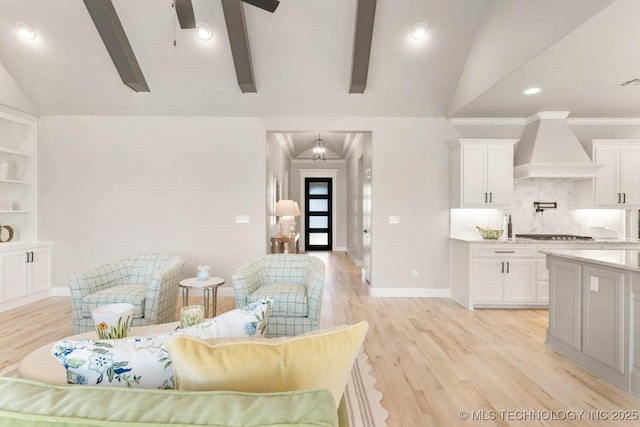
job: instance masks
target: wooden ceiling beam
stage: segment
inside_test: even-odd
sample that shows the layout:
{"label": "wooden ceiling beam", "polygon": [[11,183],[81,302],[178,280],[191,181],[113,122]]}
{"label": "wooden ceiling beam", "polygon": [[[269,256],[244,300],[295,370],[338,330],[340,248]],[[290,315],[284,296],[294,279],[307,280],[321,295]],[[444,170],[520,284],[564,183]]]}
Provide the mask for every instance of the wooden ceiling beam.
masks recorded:
{"label": "wooden ceiling beam", "polygon": [[351,81],[349,93],[364,93],[367,82],[369,64],[375,15],[376,0],[358,0],[357,7],[352,66]]}
{"label": "wooden ceiling beam", "polygon": [[124,84],[137,92],[150,92],[149,88],[117,14],[111,0],[83,0],[86,7],[119,74]]}
{"label": "wooden ceiling beam", "polygon": [[222,0],[222,6],[235,68],[238,84],[243,93],[257,93],[252,64],[250,49],[243,9],[243,3],[239,0]]}
{"label": "wooden ceiling beam", "polygon": [[175,9],[179,24],[181,29],[192,29],[196,28],[195,16],[193,6],[191,0],[175,0]]}

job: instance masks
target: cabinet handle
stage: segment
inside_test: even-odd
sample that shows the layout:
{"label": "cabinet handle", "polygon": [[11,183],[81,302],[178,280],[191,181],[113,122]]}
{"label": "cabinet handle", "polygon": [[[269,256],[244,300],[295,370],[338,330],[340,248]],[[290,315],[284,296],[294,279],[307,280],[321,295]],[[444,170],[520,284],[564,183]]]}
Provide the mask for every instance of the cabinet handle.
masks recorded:
{"label": "cabinet handle", "polygon": [[617,193],[618,197],[618,202],[620,205],[621,201],[621,193]]}
{"label": "cabinet handle", "polygon": [[489,202],[488,201],[488,193],[485,192],[484,194],[485,196],[485,203]]}
{"label": "cabinet handle", "polygon": [[502,268],[501,273],[504,273],[505,272],[504,267],[505,267],[504,263],[505,265],[504,260],[502,263],[501,261]]}
{"label": "cabinet handle", "polygon": [[510,266],[508,261],[507,263],[506,261],[506,264],[507,268],[506,273],[509,273]]}
{"label": "cabinet handle", "polygon": [[492,203],[492,192],[490,192],[489,195],[489,203]]}
{"label": "cabinet handle", "polygon": [[32,252],[30,252],[30,262],[33,262],[34,260],[34,253]]}
{"label": "cabinet handle", "polygon": [[25,252],[26,260],[25,258],[25,263],[29,263],[30,262],[29,259],[30,259],[29,252]]}
{"label": "cabinet handle", "polygon": [[626,193],[622,193],[623,195],[623,203],[626,204]]}
{"label": "cabinet handle", "polygon": [[507,254],[507,253],[511,254],[515,253],[515,251],[509,250],[495,250],[494,253],[499,254],[497,253]]}

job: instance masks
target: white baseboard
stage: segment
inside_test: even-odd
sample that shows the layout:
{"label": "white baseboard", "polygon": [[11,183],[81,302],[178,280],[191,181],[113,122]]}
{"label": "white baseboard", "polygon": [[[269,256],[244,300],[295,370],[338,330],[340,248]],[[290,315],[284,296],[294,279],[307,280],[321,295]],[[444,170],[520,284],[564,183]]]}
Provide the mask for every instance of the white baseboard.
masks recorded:
{"label": "white baseboard", "polygon": [[332,251],[341,252],[348,252],[347,248],[345,247],[336,247],[332,249],[334,250]]}
{"label": "white baseboard", "polygon": [[68,287],[52,287],[50,295],[53,296],[70,296],[70,288]]}
{"label": "white baseboard", "polygon": [[350,256],[352,260],[357,267],[362,267],[364,264],[362,260],[358,260],[350,251],[347,251],[347,252]]}
{"label": "white baseboard", "polygon": [[441,289],[409,288],[381,288],[369,287],[369,296],[376,297],[407,297],[430,298],[451,298],[451,289]]}

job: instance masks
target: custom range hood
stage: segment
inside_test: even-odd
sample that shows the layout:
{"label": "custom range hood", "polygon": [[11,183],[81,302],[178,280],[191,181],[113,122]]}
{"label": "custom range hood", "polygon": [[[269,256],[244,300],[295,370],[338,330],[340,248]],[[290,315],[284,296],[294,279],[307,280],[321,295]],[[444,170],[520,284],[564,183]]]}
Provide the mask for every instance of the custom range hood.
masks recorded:
{"label": "custom range hood", "polygon": [[593,163],[566,122],[569,112],[563,111],[559,112],[551,111],[547,112],[540,112],[528,118],[523,134],[514,158],[514,179],[531,178],[561,178],[578,179],[595,178],[598,166]]}

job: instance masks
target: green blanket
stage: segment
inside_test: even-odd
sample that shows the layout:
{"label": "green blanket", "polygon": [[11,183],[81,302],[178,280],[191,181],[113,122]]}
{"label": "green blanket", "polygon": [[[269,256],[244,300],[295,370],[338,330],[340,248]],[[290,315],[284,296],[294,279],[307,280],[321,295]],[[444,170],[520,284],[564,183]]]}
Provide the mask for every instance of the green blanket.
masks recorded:
{"label": "green blanket", "polygon": [[258,394],[218,391],[196,392],[190,391],[133,389],[87,386],[56,386],[15,378],[0,378],[0,426],[124,426],[191,426],[195,425],[210,426],[255,427],[263,426],[276,427],[294,426],[309,427],[338,426],[338,418],[332,395],[326,390],[315,390],[291,392]]}

